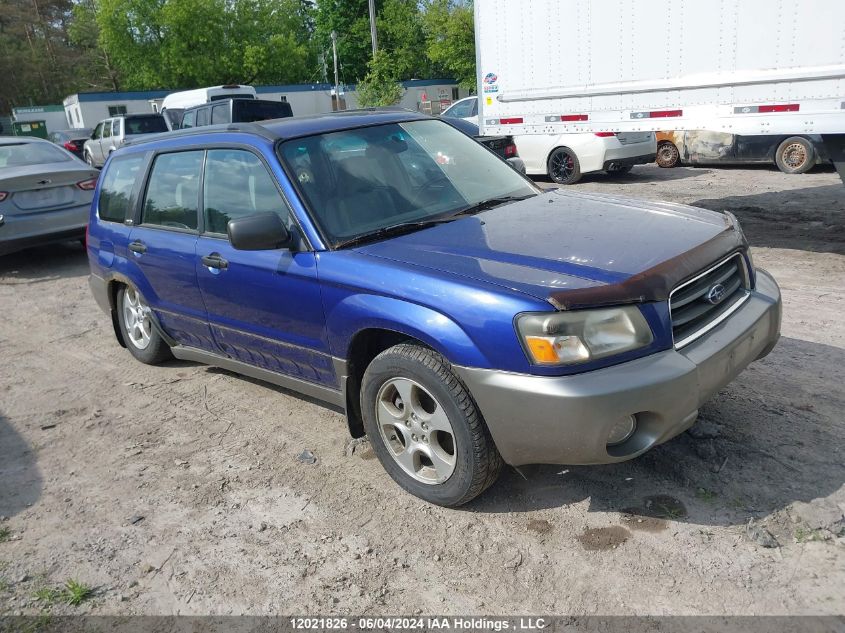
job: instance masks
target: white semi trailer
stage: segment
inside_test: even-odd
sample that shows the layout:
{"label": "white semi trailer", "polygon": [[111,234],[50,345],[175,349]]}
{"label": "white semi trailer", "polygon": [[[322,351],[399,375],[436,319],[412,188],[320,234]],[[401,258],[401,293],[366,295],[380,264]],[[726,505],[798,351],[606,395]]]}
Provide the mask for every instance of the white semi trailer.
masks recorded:
{"label": "white semi trailer", "polygon": [[483,135],[557,134],[577,132],[613,132],[701,130],[737,135],[822,135],[830,155],[845,180],[845,33],[845,2],[840,0],[474,0],[480,125]]}

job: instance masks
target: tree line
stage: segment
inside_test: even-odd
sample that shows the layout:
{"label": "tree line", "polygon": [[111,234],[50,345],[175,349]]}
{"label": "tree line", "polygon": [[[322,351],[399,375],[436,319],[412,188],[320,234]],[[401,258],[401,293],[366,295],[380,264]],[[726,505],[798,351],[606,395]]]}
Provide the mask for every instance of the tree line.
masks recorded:
{"label": "tree line", "polygon": [[334,82],[331,33],[336,31],[341,84],[361,84],[370,102],[389,102],[397,81],[415,78],[452,77],[470,89],[476,84],[472,0],[376,0],[379,54],[372,57],[368,0],[147,0],[0,0],[0,114],[8,114],[12,107],[60,103],[68,95],[76,92],[189,88],[230,83],[261,84]]}

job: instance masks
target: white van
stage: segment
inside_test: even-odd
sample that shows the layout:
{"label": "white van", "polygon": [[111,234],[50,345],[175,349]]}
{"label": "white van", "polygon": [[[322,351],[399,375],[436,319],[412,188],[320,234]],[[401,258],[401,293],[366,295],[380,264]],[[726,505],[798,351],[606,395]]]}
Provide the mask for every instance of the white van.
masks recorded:
{"label": "white van", "polygon": [[217,100],[236,97],[240,99],[257,99],[257,94],[255,88],[251,86],[245,86],[234,84],[230,84],[176,92],[167,95],[161,103],[160,110],[171,129],[178,129],[182,113],[185,109]]}

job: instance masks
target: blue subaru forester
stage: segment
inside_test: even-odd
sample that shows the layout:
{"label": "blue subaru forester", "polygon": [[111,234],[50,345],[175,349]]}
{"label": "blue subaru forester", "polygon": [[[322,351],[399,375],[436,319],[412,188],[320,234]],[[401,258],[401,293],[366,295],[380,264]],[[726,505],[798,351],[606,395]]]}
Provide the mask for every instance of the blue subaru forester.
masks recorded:
{"label": "blue subaru forester", "polygon": [[746,240],[734,216],[672,204],[640,202],[606,195],[542,191],[477,142],[439,120],[409,112],[361,111],[253,124],[208,127],[162,135],[120,149],[110,157],[99,180],[90,218],[88,245],[93,295],[111,318],[118,341],[143,363],[157,363],[172,357],[210,364],[274,383],[345,408],[352,436],[367,435],[384,468],[399,485],[421,498],[444,506],[465,503],[493,484],[504,463],[600,464],[628,460],[688,429],[702,404],[751,362],[769,353],[779,337],[781,300],[775,280],[752,263]]}

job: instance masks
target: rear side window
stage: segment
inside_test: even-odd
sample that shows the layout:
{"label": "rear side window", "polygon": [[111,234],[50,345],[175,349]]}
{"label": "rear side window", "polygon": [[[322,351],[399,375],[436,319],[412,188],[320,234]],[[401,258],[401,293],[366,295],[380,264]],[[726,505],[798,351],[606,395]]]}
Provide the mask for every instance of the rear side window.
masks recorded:
{"label": "rear side window", "polygon": [[196,124],[198,126],[204,126],[209,124],[209,115],[208,108],[204,108],[197,111],[197,115]]}
{"label": "rear side window", "polygon": [[143,224],[186,230],[196,230],[198,225],[198,202],[199,184],[203,155],[203,151],[192,151],[160,155],[155,159],[147,188],[142,217]]}
{"label": "rear side window", "polygon": [[290,225],[288,207],[275,185],[275,181],[259,158],[249,152],[242,150],[219,149],[208,151],[204,184],[204,210],[205,230],[210,233],[226,234],[228,220],[264,212],[273,212],[279,215],[287,225]]}
{"label": "rear side window", "polygon": [[213,107],[212,112],[212,124],[219,124],[228,123],[228,104],[221,104]]}
{"label": "rear side window", "polygon": [[123,223],[128,215],[131,194],[144,159],[143,155],[130,155],[122,157],[116,157],[112,159],[107,170],[103,176],[98,205],[98,215],[100,220]]}

